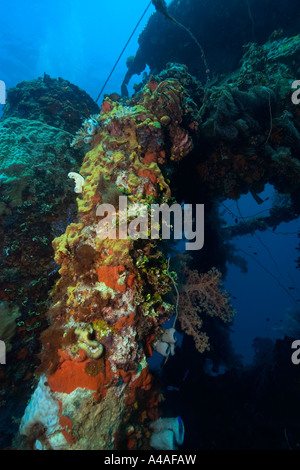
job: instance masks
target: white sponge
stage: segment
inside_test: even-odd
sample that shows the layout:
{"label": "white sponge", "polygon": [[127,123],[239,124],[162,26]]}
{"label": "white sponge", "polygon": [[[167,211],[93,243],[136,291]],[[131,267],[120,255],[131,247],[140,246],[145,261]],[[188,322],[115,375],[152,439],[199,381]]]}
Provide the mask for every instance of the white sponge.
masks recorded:
{"label": "white sponge", "polygon": [[150,438],[150,446],[157,450],[175,450],[177,445],[183,444],[185,431],[184,426],[182,419],[179,416],[175,418],[160,418],[154,422],[150,424],[150,428],[153,432]]}
{"label": "white sponge", "polygon": [[60,429],[59,420],[59,402],[53,398],[51,390],[49,386],[45,385],[46,378],[43,374],[40,379],[37,387],[32,396],[30,401],[25,410],[20,426],[20,435],[30,436],[31,427],[37,423],[42,423],[46,429],[46,435],[47,437],[56,431]]}

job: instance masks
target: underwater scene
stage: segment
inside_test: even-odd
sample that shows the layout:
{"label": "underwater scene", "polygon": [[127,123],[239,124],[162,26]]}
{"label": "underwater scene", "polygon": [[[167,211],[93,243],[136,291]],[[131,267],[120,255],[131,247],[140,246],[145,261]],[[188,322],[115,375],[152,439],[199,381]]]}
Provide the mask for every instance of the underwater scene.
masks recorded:
{"label": "underwater scene", "polygon": [[[192,451],[300,450],[300,97],[300,0],[140,0],[91,1],[85,5],[79,0],[17,0],[1,3],[0,64],[0,450],[89,450],[114,451],[120,460],[104,463],[137,463],[138,456],[123,462],[121,455],[151,455],[152,463],[178,463],[193,464]],[[173,462],[154,461],[165,450],[174,456]]]}

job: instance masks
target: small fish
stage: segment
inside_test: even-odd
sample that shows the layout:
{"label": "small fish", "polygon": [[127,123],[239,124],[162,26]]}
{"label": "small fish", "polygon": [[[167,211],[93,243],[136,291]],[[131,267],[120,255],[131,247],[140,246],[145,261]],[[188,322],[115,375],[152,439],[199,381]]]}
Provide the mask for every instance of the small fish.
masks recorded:
{"label": "small fish", "polygon": [[254,255],[257,255],[257,252],[253,252]]}
{"label": "small fish", "polygon": [[173,386],[168,386],[167,389],[169,391],[179,391],[181,390],[177,387]]}
{"label": "small fish", "polygon": [[116,94],[115,92],[108,95],[108,97],[113,101],[118,101],[122,98],[121,97],[117,92]]}
{"label": "small fish", "polygon": [[262,198],[252,190],[250,188],[250,192],[253,197],[258,204],[262,204],[264,202]]}
{"label": "small fish", "polygon": [[291,290],[295,290],[295,288],[291,286],[289,286],[288,289]]}
{"label": "small fish", "polygon": [[179,415],[177,418],[178,420],[180,431],[183,429],[183,422],[181,418],[180,417]]}
{"label": "small fish", "polygon": [[270,320],[270,318],[266,318],[266,321],[269,322]]}
{"label": "small fish", "polygon": [[183,381],[186,379],[190,371],[189,372],[189,368],[185,373],[183,379]]}

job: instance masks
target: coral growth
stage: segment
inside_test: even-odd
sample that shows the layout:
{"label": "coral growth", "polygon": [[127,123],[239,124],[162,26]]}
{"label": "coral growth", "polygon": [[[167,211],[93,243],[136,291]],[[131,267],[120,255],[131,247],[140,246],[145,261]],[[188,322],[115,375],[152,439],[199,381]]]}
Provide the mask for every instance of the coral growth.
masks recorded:
{"label": "coral growth", "polygon": [[18,307],[12,305],[6,302],[0,302],[0,339],[5,342],[7,352],[11,350],[11,341],[15,334],[17,326],[16,321],[20,316],[20,313]]}
{"label": "coral growth", "polygon": [[83,120],[91,114],[96,114],[99,110],[98,105],[93,101],[87,93],[68,81],[61,78],[55,79],[44,73],[44,76],[30,81],[24,81],[7,90],[7,103],[4,110],[3,119],[18,118],[22,115],[25,119],[42,122],[51,126],[65,131],[74,134],[80,126]]}
{"label": "coral growth", "polygon": [[[98,124],[92,131],[91,149],[85,156],[80,171],[84,184],[77,198],[78,215],[77,221],[70,224],[62,235],[54,240],[55,260],[60,267],[60,277],[52,293],[53,303],[49,313],[50,327],[42,334],[43,348],[40,356],[42,361],[40,371],[44,372],[53,397],[61,402],[59,422],[66,416],[64,412],[72,394],[81,394],[84,401],[84,389],[93,392],[93,399],[88,395],[86,407],[90,414],[85,420],[94,426],[94,410],[100,408],[113,409],[112,401],[118,396],[118,415],[110,419],[110,437],[107,431],[106,415],[99,412],[98,428],[106,430],[92,442],[88,441],[80,423],[81,415],[74,415],[69,426],[72,431],[64,448],[81,449],[91,448],[106,449],[118,445],[110,440],[113,433],[123,434],[122,427],[130,425],[133,414],[136,423],[149,419],[157,418],[156,408],[159,400],[158,392],[148,368],[146,356],[149,352],[149,344],[159,338],[162,333],[161,323],[168,319],[173,312],[173,306],[163,298],[172,288],[166,255],[152,239],[136,237],[102,238],[97,230],[99,219],[97,209],[102,202],[114,204],[118,194],[127,196],[128,215],[134,214],[138,203],[148,208],[153,203],[171,203],[171,192],[165,174],[168,165],[177,163],[187,155],[192,147],[192,140],[187,129],[182,126],[186,105],[186,95],[178,80],[168,79],[158,83],[147,84],[135,106],[124,106],[108,98],[103,102],[101,114],[93,117]],[[128,447],[141,446],[137,440],[134,445],[132,435]],[[193,119],[190,111],[185,120]],[[117,227],[120,234],[121,224]]]}
{"label": "coral growth", "polygon": [[[34,378],[34,372],[39,363],[37,355],[40,348],[39,338],[41,333],[47,326],[46,313],[50,291],[58,275],[58,269],[53,260],[52,240],[65,231],[66,226],[74,216],[75,206],[73,187],[67,179],[68,171],[78,171],[83,155],[81,151],[69,147],[75,132],[84,118],[94,112],[98,112],[98,108],[87,94],[63,79],[49,79],[45,78],[28,81],[24,81],[8,91],[7,100],[0,124],[0,300],[13,309],[19,309],[20,316],[17,321],[15,333],[6,366],[1,371],[1,379],[2,400],[14,402],[11,396],[18,396],[18,406],[24,406],[31,395]],[[0,432],[0,446],[7,446],[12,433],[16,431],[17,425],[13,419],[17,414],[7,412],[8,417]]]}
{"label": "coral growth", "polygon": [[[171,351],[162,324],[174,314],[184,332],[192,336],[198,351],[203,352],[214,346],[211,327],[230,323],[234,314],[228,295],[222,288],[220,271],[210,266],[221,266],[231,254],[226,253],[216,211],[219,202],[229,197],[236,199],[249,191],[256,201],[261,202],[258,194],[267,182],[290,197],[290,210],[299,214],[299,111],[292,107],[288,82],[293,75],[300,44],[299,37],[281,43],[278,55],[271,43],[265,46],[271,57],[268,64],[259,59],[260,45],[249,45],[241,68],[229,77],[223,77],[218,84],[206,90],[181,65],[169,64],[167,70],[156,76],[146,77],[143,90],[125,103],[108,96],[102,104],[100,113],[84,116],[83,124],[73,141],[73,148],[87,142],[89,149],[78,172],[84,180],[82,191],[72,195],[77,204],[77,215],[70,218],[67,228],[59,230],[53,244],[60,276],[53,289],[48,328],[42,333],[41,370],[45,375],[47,395],[59,402],[56,418],[64,449],[80,449],[147,448],[150,434],[145,431],[151,422],[158,419],[159,388],[149,370],[147,358],[158,345],[167,358]],[[171,292],[175,285],[175,276],[169,272],[168,258],[170,245],[149,239],[149,225],[135,224],[135,238],[124,231],[120,196],[126,197],[130,224],[140,205],[147,210],[153,205],[187,200],[192,194],[192,201],[205,202],[208,237],[202,254],[194,257],[202,274],[195,270],[184,272],[185,280],[179,290],[179,308],[171,303]],[[112,205],[114,209],[113,228],[107,230],[105,214]],[[274,56],[280,63],[280,73],[284,70],[284,84],[275,69]],[[210,95],[205,107],[201,108],[205,91]],[[48,432],[47,440],[56,449],[55,441]],[[37,426],[42,444],[45,430]],[[18,156],[25,166],[28,162],[23,154]],[[288,51],[287,64],[284,59],[284,49]],[[176,340],[171,336],[173,349]],[[20,350],[20,358],[27,353]]]}
{"label": "coral growth", "polygon": [[206,316],[215,317],[226,323],[231,321],[235,312],[230,303],[228,293],[222,289],[221,274],[216,268],[212,268],[209,272],[199,275],[197,270],[186,270],[186,279],[180,294],[179,305],[179,314],[178,319],[182,328],[185,332],[193,337],[197,350],[201,353],[210,349],[210,345],[208,336],[202,329],[204,320]]}

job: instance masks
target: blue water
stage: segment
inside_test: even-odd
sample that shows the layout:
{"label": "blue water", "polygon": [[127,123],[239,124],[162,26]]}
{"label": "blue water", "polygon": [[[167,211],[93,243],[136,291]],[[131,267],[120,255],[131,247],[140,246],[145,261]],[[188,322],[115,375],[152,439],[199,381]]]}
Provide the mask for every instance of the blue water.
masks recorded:
{"label": "blue water", "polygon": [[[299,219],[288,223],[281,223],[275,231],[271,230],[234,238],[234,243],[238,252],[248,263],[248,272],[244,275],[235,265],[229,265],[228,273],[224,285],[230,292],[232,296],[232,302],[237,312],[232,329],[231,340],[236,351],[243,356],[245,364],[249,364],[253,358],[254,351],[252,347],[253,339],[257,337],[277,339],[284,336],[283,326],[288,309],[294,309],[299,307],[300,292],[299,271],[296,267],[295,259],[297,255],[296,247],[298,242],[297,237],[299,227]],[[259,197],[267,200],[259,206],[251,195],[242,196],[238,202],[226,201],[225,205],[232,213],[227,210],[223,216],[230,226],[235,224],[235,218],[245,218],[253,216],[264,211],[261,215],[267,215],[274,196],[274,189],[268,184]],[[224,205],[220,209],[224,211]]]}
{"label": "blue water", "polygon": [[[17,0],[13,2],[5,2],[5,15],[1,17],[0,44],[0,78],[5,81],[7,88],[14,86],[22,80],[29,80],[42,76],[45,72],[53,78],[62,77],[70,81],[83,89],[95,99],[134,28],[150,1],[131,0],[129,3],[118,0],[114,2],[92,0],[85,4],[80,0],[66,0],[62,2],[58,0],[34,1],[25,2],[21,0]],[[128,46],[104,92],[105,93],[120,92],[120,86],[126,72],[126,57],[135,54],[138,45],[137,40],[139,35],[150,16],[155,10],[152,4]]]}

